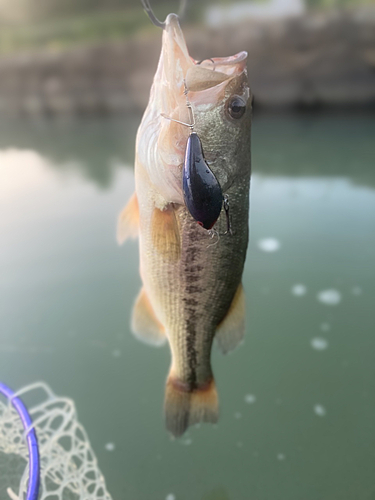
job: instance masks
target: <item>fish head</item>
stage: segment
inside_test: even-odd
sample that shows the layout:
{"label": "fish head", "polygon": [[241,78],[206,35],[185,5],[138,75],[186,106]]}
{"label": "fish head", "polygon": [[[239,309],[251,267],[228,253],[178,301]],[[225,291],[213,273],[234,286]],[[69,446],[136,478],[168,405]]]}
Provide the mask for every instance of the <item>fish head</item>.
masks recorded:
{"label": "fish head", "polygon": [[177,15],[170,13],[165,22],[160,59],[151,90],[150,99],[138,132],[137,141],[137,159],[147,173],[150,181],[163,202],[158,203],[160,207],[169,203],[184,204],[182,184],[182,170],[187,141],[192,130],[198,134],[202,142],[204,155],[223,189],[227,189],[243,171],[249,170],[250,142],[251,95],[248,83],[246,67],[247,52],[243,52],[229,57],[211,59],[199,62],[190,57]]}
{"label": "fish head", "polygon": [[250,177],[250,139],[252,96],[249,86],[246,67],[247,53],[243,51],[233,56],[222,58],[215,58],[204,61],[188,70],[186,77],[186,83],[189,90],[188,95],[194,111],[195,129],[201,140],[205,158],[221,186],[223,194],[237,181],[246,176]]}

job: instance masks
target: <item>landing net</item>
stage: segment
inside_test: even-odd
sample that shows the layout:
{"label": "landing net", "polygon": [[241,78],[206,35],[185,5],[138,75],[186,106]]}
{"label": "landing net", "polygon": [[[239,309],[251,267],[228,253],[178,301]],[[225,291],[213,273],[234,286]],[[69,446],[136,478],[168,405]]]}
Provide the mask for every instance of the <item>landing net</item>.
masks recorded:
{"label": "landing net", "polygon": [[[74,402],[70,399],[57,397],[47,385],[42,382],[27,386],[15,394],[26,403],[33,425],[25,431],[23,424],[9,397],[0,397],[0,500],[6,499],[6,495],[13,500],[25,500],[29,483],[29,462],[30,455],[28,441],[30,430],[34,429],[38,443],[40,462],[40,479],[39,500],[113,500],[107,491],[104,478],[99,469],[97,461],[84,428],[78,421]],[[29,400],[34,403],[28,405]]]}

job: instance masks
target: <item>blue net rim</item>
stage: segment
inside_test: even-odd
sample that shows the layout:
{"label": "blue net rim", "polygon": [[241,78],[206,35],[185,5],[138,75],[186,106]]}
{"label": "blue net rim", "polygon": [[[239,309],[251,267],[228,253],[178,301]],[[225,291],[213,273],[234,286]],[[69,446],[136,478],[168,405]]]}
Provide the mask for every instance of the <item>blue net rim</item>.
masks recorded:
{"label": "blue net rim", "polygon": [[10,401],[17,412],[22,422],[22,424],[27,434],[26,434],[29,456],[29,477],[26,500],[37,500],[39,494],[40,482],[40,462],[38,442],[35,430],[33,427],[33,423],[26,407],[20,398],[7,386],[3,383],[0,382],[0,393]]}

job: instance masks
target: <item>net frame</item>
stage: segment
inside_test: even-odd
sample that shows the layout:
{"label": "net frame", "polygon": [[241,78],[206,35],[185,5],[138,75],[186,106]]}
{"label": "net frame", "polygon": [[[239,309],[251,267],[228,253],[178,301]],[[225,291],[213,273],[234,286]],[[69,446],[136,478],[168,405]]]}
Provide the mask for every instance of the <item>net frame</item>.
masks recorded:
{"label": "net frame", "polygon": [[[29,464],[28,470],[29,474],[29,478],[26,497],[26,500],[37,500],[40,486],[40,463],[38,443],[35,431],[30,414],[28,412],[26,407],[22,401],[9,387],[2,383],[0,383],[0,393],[8,399],[9,403],[13,405],[14,409],[16,410],[21,421],[25,432],[25,437],[27,441]],[[8,492],[12,498],[12,493],[10,489]]]}
{"label": "net frame", "polygon": [[[0,452],[19,455],[28,461],[28,449],[26,445],[26,436],[34,429],[39,445],[41,472],[39,500],[113,500],[107,490],[104,478],[98,466],[97,460],[84,427],[78,421],[75,405],[72,399],[56,396],[46,383],[39,382],[30,385],[15,393],[15,397],[28,398],[32,395],[37,393],[42,395],[41,402],[30,407],[29,412],[32,422],[25,431],[18,415],[9,399],[4,403],[0,398]],[[8,493],[13,500],[23,500],[26,494],[29,475],[27,464],[22,475],[17,494],[8,489]]]}

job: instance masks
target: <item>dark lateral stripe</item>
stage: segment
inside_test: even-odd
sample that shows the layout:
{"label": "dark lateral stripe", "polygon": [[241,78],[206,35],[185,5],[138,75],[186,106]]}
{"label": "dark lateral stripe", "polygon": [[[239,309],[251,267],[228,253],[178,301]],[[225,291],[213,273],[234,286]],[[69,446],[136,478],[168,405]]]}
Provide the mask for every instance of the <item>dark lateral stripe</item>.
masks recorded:
{"label": "dark lateral stripe", "polygon": [[197,283],[200,279],[201,266],[193,263],[195,261],[199,259],[200,252],[200,248],[196,246],[189,247],[189,255],[185,265],[185,274],[186,284],[184,301],[186,306],[186,321],[185,325],[186,331],[186,346],[188,370],[187,379],[186,381],[191,391],[195,390],[197,387],[197,372],[198,354],[196,346],[197,334],[197,307],[199,304],[199,295],[202,291],[202,289]]}
{"label": "dark lateral stripe", "polygon": [[187,354],[187,358],[189,370],[187,378],[187,382],[191,391],[197,388],[197,375],[196,371],[197,363],[197,351],[195,346],[196,338],[195,315],[196,317],[195,310],[194,313],[186,322],[186,328],[187,334],[186,338]]}

